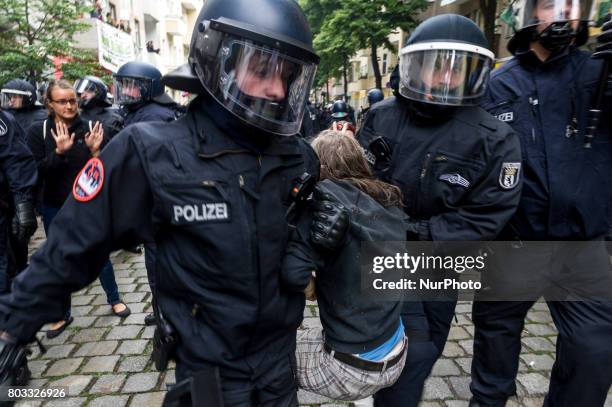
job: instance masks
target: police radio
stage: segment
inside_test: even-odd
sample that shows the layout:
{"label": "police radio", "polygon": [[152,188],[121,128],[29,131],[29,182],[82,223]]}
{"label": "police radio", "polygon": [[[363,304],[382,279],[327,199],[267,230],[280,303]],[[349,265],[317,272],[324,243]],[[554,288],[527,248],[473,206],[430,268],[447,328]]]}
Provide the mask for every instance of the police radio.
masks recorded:
{"label": "police radio", "polygon": [[[290,205],[286,213],[286,219],[294,212],[297,217],[297,212],[305,206],[306,202],[313,192],[316,185],[317,181],[312,175],[306,172],[293,180],[289,198]],[[290,221],[290,226],[292,226]]]}
{"label": "police radio", "polygon": [[375,157],[375,161],[374,166],[377,170],[386,171],[389,167],[391,161],[392,151],[391,146],[386,138],[382,136],[378,136],[371,141],[368,147],[369,152]]}
{"label": "police radio", "polygon": [[152,302],[156,319],[156,328],[154,332],[152,358],[154,362],[155,366],[158,371],[164,371],[167,367],[170,359],[174,358],[176,347],[178,343],[178,336],[175,329],[165,317],[154,298]]}

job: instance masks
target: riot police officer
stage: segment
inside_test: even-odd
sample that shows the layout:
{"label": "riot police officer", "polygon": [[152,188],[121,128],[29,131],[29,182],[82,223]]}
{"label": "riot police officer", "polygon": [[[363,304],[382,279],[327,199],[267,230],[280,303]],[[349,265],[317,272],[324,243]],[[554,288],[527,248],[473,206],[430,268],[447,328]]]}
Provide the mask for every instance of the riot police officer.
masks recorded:
{"label": "riot police officer", "polygon": [[[295,333],[303,317],[304,295],[285,292],[277,277],[288,239],[287,209],[293,202],[291,192],[305,171],[318,179],[319,163],[312,149],[297,136],[318,59],[312,48],[312,36],[305,16],[294,0],[210,0],[205,3],[196,22],[188,64],[166,77],[168,86],[200,94],[183,117],[171,123],[142,123],[127,127],[78,175],[72,194],[55,219],[48,242],[33,257],[30,267],[16,279],[13,296],[0,296],[0,329],[5,339],[2,358],[31,339],[44,322],[60,318],[64,311],[57,299],[91,283],[111,250],[127,243],[151,239],[157,244],[157,305],[179,336],[176,354],[178,384],[166,397],[178,401],[193,389],[194,404],[212,406],[222,398],[226,406],[297,406],[296,385],[290,364],[295,352]],[[323,210],[335,212],[333,203],[323,205]],[[335,236],[336,221],[325,236]]]}
{"label": "riot police officer", "polygon": [[107,132],[107,137],[111,138],[119,132],[123,127],[123,118],[116,109],[112,109],[112,105],[108,100],[108,89],[106,85],[100,78],[92,76],[86,76],[77,80],[73,86],[79,98],[79,106],[81,110],[81,118],[86,121],[92,121],[94,124],[97,120],[103,125]]}
{"label": "riot police officer", "polygon": [[[481,105],[499,119],[512,126],[520,138],[523,153],[524,185],[519,208],[501,235],[504,240],[525,241],[593,241],[591,257],[600,274],[598,285],[610,274],[610,264],[601,241],[611,220],[612,185],[609,178],[612,173],[612,99],[609,78],[602,77],[602,59],[612,57],[612,23],[605,25],[599,38],[600,48],[593,59],[589,53],[577,49],[588,40],[587,17],[591,2],[558,0],[544,1],[528,0],[517,14],[517,30],[507,46],[514,57],[493,73],[489,90]],[[612,382],[612,302],[581,297],[586,301],[550,301],[544,290],[559,287],[567,270],[547,278],[553,268],[549,259],[561,258],[563,253],[557,249],[546,255],[521,249],[505,260],[500,275],[523,266],[541,291],[529,301],[499,302],[475,302],[472,309],[475,332],[471,390],[473,394],[471,406],[503,406],[515,392],[522,331],[526,314],[539,295],[544,295],[558,331],[556,360],[552,370],[549,390],[545,406],[603,406]],[[600,121],[593,141],[589,141],[589,109],[598,89],[605,90]]]}
{"label": "riot police officer", "polygon": [[[372,107],[357,137],[368,153],[380,178],[401,188],[404,198],[405,211],[410,218],[407,235],[408,240],[441,241],[493,239],[516,210],[520,191],[520,174],[516,172],[506,179],[505,175],[515,168],[521,157],[518,138],[507,125],[501,123],[476,105],[485,92],[494,57],[483,34],[476,24],[463,16],[448,14],[430,18],[417,27],[400,53],[400,78],[398,96],[388,98]],[[445,346],[456,302],[452,296],[445,301],[405,302],[402,315],[410,345],[405,368],[396,384],[380,391],[374,397],[376,405],[381,407],[416,406],[420,400],[424,382]]]}
{"label": "riot police officer", "polygon": [[384,100],[384,95],[381,89],[375,88],[368,91],[367,96],[368,102],[368,106],[361,111],[358,120],[359,126],[361,127],[365,121],[367,114],[370,109],[374,104]]}
{"label": "riot police officer", "polygon": [[16,79],[8,82],[4,85],[1,91],[1,107],[13,115],[22,128],[25,135],[33,123],[47,119],[47,112],[42,105],[37,104],[37,97],[36,88],[26,80]]}
{"label": "riot police officer", "polygon": [[177,116],[177,103],[164,92],[164,87],[161,82],[162,76],[160,71],[153,65],[143,62],[127,62],[113,76],[114,87],[113,92],[114,102],[122,107],[122,113],[124,117],[124,125],[128,126],[135,123],[155,121],[163,121],[167,122],[175,120]]}
{"label": "riot police officer", "polygon": [[355,126],[355,121],[354,112],[348,103],[342,100],[338,100],[333,103],[331,110],[331,121],[346,121]]}

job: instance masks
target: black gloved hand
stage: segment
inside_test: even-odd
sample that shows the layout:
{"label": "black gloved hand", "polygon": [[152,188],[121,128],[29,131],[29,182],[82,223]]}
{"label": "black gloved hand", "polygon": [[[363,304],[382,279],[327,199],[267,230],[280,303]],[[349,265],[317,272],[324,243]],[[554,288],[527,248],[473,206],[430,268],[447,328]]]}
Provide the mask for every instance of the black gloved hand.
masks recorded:
{"label": "black gloved hand", "polygon": [[595,59],[605,59],[612,60],[612,14],[609,13],[604,20],[605,22],[602,27],[602,32],[597,38],[598,46],[595,51],[592,57]]}
{"label": "black gloved hand", "polygon": [[329,250],[336,250],[344,244],[348,231],[350,223],[350,216],[348,210],[341,204],[335,201],[332,195],[322,192],[317,186],[313,192],[314,204],[314,213],[311,225],[311,239],[314,244]]}
{"label": "black gloved hand", "polygon": [[0,341],[0,394],[6,394],[7,387],[16,386],[25,386],[30,378],[30,372],[27,365],[27,356],[32,352],[23,345],[19,345],[6,334],[1,332]]}
{"label": "black gloved hand", "polygon": [[13,219],[12,229],[14,235],[17,236],[18,240],[22,242],[27,242],[37,229],[37,224],[33,202],[29,201],[24,201],[17,204],[15,210],[15,215]]}
{"label": "black gloved hand", "polygon": [[431,233],[428,220],[422,220],[414,219],[406,215],[406,217],[404,220],[406,231],[406,241],[414,241],[431,240]]}

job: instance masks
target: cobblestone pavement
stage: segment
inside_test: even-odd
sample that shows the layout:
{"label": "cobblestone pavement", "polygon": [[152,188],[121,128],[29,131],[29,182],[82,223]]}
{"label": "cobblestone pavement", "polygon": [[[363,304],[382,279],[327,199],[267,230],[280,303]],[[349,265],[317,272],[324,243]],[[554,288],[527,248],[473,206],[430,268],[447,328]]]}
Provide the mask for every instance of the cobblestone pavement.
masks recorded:
{"label": "cobblestone pavement", "polygon": [[[88,287],[74,294],[72,300],[73,324],[57,338],[49,340],[42,332],[38,334],[48,351],[42,356],[34,345],[29,364],[33,377],[29,386],[35,388],[62,386],[69,387],[69,398],[50,401],[20,401],[16,406],[109,406],[113,407],[136,406],[154,407],[161,405],[167,383],[174,383],[174,365],[166,372],[156,372],[151,362],[153,327],[145,327],[143,319],[151,310],[151,294],[147,283],[144,256],[118,252],[112,256],[118,286],[123,299],[132,310],[132,315],[123,319],[113,316],[98,279]],[[457,318],[453,325],[444,351],[425,387],[422,407],[465,407],[470,396],[468,385],[472,351],[473,326],[470,319],[471,303],[459,303],[456,310]],[[523,346],[517,383],[518,397],[511,400],[507,406],[541,406],[548,386],[549,375],[554,359],[556,332],[545,304],[537,303],[529,313],[523,334]],[[299,398],[301,405],[328,407],[346,406],[347,403],[333,401],[320,396],[300,391]],[[303,327],[320,326],[316,303],[307,303]],[[38,247],[45,240],[41,227],[32,242],[32,248]],[[605,407],[612,407],[612,396],[609,396]]]}

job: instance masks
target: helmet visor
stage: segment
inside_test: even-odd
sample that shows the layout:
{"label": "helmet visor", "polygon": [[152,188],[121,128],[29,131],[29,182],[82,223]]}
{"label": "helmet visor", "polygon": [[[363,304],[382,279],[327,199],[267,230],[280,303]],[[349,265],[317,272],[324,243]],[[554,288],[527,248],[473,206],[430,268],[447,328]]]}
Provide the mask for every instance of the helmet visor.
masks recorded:
{"label": "helmet visor", "polygon": [[520,0],[512,3],[502,16],[502,20],[509,22],[512,27],[517,31],[526,27],[535,26],[541,32],[554,22],[572,22],[573,28],[577,29],[578,23],[581,19],[586,20],[590,11],[590,7],[591,1],[579,0]]}
{"label": "helmet visor", "polygon": [[293,135],[299,131],[306,106],[306,100],[312,84],[316,70],[316,63],[306,62],[275,49],[229,34],[210,29],[196,41],[196,56],[198,60],[195,69],[204,87],[228,110],[246,122],[265,131],[280,135]]}
{"label": "helmet visor", "polygon": [[78,79],[74,84],[74,88],[76,92],[78,97],[83,101],[88,101],[98,97],[102,99],[106,96],[104,95],[99,95],[100,91],[98,87],[91,81],[87,79]]}
{"label": "helmet visor", "polygon": [[25,107],[26,103],[26,98],[31,97],[31,93],[24,91],[9,89],[2,89],[0,96],[0,107],[4,109],[20,109]]}
{"label": "helmet visor", "polygon": [[149,79],[126,77],[120,77],[116,76],[114,79],[113,96],[114,102],[120,105],[128,105],[138,103],[149,99],[151,92],[152,83]]}
{"label": "helmet visor", "polygon": [[400,57],[400,94],[407,98],[427,103],[452,106],[471,105],[476,105],[486,90],[493,61],[493,55],[489,50],[463,43],[420,43],[405,47],[402,51]]}

